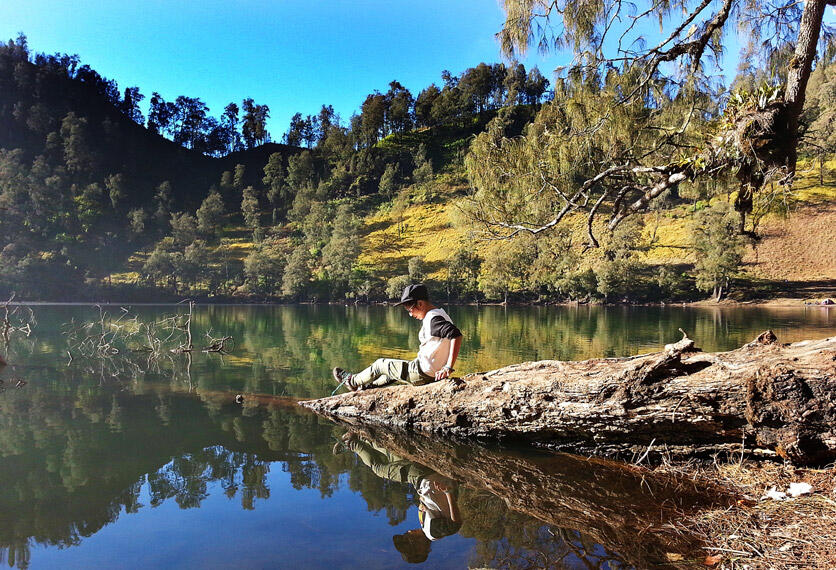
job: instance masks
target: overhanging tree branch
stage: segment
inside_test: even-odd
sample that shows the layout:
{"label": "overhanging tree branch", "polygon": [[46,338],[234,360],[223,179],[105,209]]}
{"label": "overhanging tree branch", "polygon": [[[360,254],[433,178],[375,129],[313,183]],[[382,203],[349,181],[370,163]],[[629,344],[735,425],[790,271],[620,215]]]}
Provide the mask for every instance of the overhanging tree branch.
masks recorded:
{"label": "overhanging tree branch", "polygon": [[[497,238],[547,231],[575,212],[584,214],[590,245],[597,245],[595,218],[607,217],[606,229],[612,230],[629,216],[646,210],[656,198],[686,182],[733,173],[740,186],[735,205],[741,217],[740,231],[753,207],[753,196],[772,180],[789,185],[796,167],[800,117],[805,92],[822,29],[824,8],[836,0],[808,0],[802,6],[797,0],[769,1],[719,0],[716,12],[708,15],[712,0],[673,4],[649,0],[643,12],[632,14],[617,0],[594,4],[564,0],[503,0],[508,18],[499,36],[506,53],[524,53],[528,45],[572,47],[577,62],[556,87],[555,102],[545,106],[527,134],[512,143],[493,134],[476,137],[468,164],[474,189],[473,218]],[[703,63],[707,49],[720,53],[722,31],[735,21],[755,40],[766,42],[767,54],[782,46],[793,46],[784,91],[771,86],[732,98],[721,113],[717,95],[705,86]],[[641,47],[639,21],[653,17],[670,20],[671,33],[652,48]],[[623,17],[623,28],[614,58],[605,56],[603,39]],[[666,65],[685,61],[684,75],[666,77],[672,68]],[[684,114],[683,126],[675,131],[662,125]],[[493,145],[487,154],[479,138],[490,138]],[[621,47],[630,38],[637,49]],[[536,188],[526,189],[526,181],[536,181]],[[495,172],[502,172],[502,183],[496,183]]]}

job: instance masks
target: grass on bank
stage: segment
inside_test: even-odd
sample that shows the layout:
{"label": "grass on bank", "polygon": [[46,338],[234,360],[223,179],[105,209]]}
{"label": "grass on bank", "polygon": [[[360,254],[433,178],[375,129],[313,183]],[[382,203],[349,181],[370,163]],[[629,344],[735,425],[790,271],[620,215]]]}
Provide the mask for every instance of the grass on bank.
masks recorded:
{"label": "grass on bank", "polygon": [[[684,533],[694,533],[704,542],[705,558],[702,562],[705,566],[730,569],[761,569],[836,568],[836,466],[832,465],[822,469],[798,469],[788,465],[769,462],[758,463],[747,461],[721,464],[686,472],[692,476],[719,483],[741,497],[732,507],[701,511],[675,522],[675,526]],[[783,492],[794,482],[807,482],[813,486],[813,494],[783,501],[761,498],[772,486]],[[660,469],[675,469],[681,472],[681,468],[667,466]]]}

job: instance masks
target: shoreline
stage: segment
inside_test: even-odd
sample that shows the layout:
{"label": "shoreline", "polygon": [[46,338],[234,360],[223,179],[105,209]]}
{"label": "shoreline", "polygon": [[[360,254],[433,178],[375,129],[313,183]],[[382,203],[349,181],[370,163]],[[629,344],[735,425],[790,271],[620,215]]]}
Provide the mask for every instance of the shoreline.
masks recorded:
{"label": "shoreline", "polygon": [[[818,298],[780,297],[746,300],[724,299],[720,301],[706,300],[675,302],[632,303],[614,302],[606,303],[594,301],[590,302],[569,301],[557,302],[446,302],[440,299],[435,302],[442,306],[505,307],[578,307],[582,306],[605,307],[682,307],[731,308],[743,306],[762,307],[805,307],[829,309],[836,308],[836,290],[832,295]],[[261,299],[251,299],[184,297],[180,300],[155,300],[138,302],[127,300],[17,300],[4,303],[0,301],[0,306],[36,306],[40,305],[91,306],[101,305],[106,306],[124,305],[131,306],[169,306],[182,304],[189,299],[200,305],[237,306],[325,305],[344,306],[392,306],[395,302],[383,301],[351,302],[344,300],[314,301],[316,300],[296,301]]]}

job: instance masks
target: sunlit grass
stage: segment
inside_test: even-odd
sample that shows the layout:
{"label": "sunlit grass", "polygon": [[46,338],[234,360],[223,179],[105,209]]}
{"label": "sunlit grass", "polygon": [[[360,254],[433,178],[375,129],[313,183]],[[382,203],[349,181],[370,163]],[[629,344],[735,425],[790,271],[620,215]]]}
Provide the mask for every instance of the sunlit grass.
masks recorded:
{"label": "sunlit grass", "polygon": [[388,277],[405,273],[409,259],[417,256],[422,257],[431,278],[440,280],[445,277],[443,266],[446,261],[461,245],[466,236],[466,230],[454,228],[450,216],[453,204],[422,204],[409,206],[401,216],[394,216],[389,212],[379,212],[368,217],[364,220],[361,244],[362,252],[358,260],[360,265],[376,269]]}
{"label": "sunlit grass", "polygon": [[654,213],[645,215],[645,224],[642,235],[642,243],[643,247],[638,256],[641,261],[652,264],[680,263],[688,259],[691,239],[689,230],[690,218],[685,212],[677,211],[678,212]]}
{"label": "sunlit grass", "polygon": [[139,272],[135,271],[126,271],[124,272],[114,273],[110,275],[110,279],[112,283],[117,284],[132,284],[136,283],[140,281],[140,276]]}
{"label": "sunlit grass", "polygon": [[[817,203],[836,200],[836,159],[825,161],[823,171],[820,171],[820,163],[808,159],[799,161],[794,191],[796,198],[802,203]],[[823,184],[819,174],[823,174]]]}
{"label": "sunlit grass", "polygon": [[[414,257],[422,257],[428,278],[441,281],[446,278],[446,262],[456,250],[465,245],[485,256],[498,247],[497,243],[474,240],[468,229],[460,221],[461,216],[454,203],[467,189],[469,183],[461,166],[437,174],[430,184],[406,188],[409,204],[400,214],[390,201],[363,217],[360,230],[361,251],[357,264],[376,279],[383,280],[406,273],[409,260]],[[637,257],[640,261],[650,264],[679,264],[692,262],[690,226],[695,210],[694,204],[681,204],[671,209],[646,213]],[[806,207],[836,202],[836,159],[827,161],[822,169],[817,161],[807,159],[799,162],[790,214]],[[244,260],[258,246],[252,240],[252,232],[236,220],[228,219],[223,229],[220,242],[209,246],[209,264],[216,267],[231,263],[234,274],[240,271]],[[110,276],[113,283],[137,283],[149,252],[137,251],[130,256],[122,268]],[[569,216],[563,223],[570,231],[573,244],[579,247],[587,243],[585,216]],[[388,137],[378,146],[417,147],[427,134],[423,132],[411,138]],[[600,250],[584,250],[580,264],[591,267],[601,255]],[[768,214],[761,222],[761,228],[780,220],[780,214]],[[727,200],[729,195],[725,193],[713,200]],[[289,227],[281,230],[288,240]],[[453,142],[459,145],[465,138]]]}

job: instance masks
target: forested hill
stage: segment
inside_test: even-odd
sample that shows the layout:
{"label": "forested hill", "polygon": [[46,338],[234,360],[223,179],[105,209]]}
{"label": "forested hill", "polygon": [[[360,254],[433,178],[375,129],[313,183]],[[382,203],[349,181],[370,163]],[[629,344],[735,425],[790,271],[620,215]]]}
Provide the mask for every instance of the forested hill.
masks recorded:
{"label": "forested hill", "polygon": [[[245,98],[241,106],[231,102],[217,119],[199,98],[182,96],[167,102],[155,91],[142,111],[145,97],[135,86],[123,89],[70,54],[47,55],[31,52],[23,35],[0,47],[0,294],[33,299],[93,299],[113,292],[113,274],[123,274],[126,267],[139,269],[119,291],[144,298],[187,294],[196,285],[204,295],[279,294],[283,283],[246,288],[243,261],[236,253],[267,249],[281,235],[282,268],[293,250],[306,250],[313,258],[301,260],[313,273],[299,279],[318,282],[316,297],[341,295],[349,285],[346,270],[325,269],[317,258],[327,244],[338,204],[351,207],[350,219],[394,198],[403,187],[434,181],[437,172],[446,169],[453,187],[463,187],[463,158],[470,138],[481,131],[503,105],[510,108],[504,119],[509,133],[521,133],[550,84],[536,69],[482,64],[458,76],[443,72],[444,87],[429,86],[416,97],[394,80],[386,93],[372,92],[346,125],[328,104],[315,116],[294,115],[281,144],[273,142],[265,127],[270,108]],[[220,251],[241,233],[236,227],[253,233],[249,247]],[[307,296],[308,286],[291,287],[292,297]],[[318,225],[319,236],[308,230]]]}
{"label": "forested hill", "polygon": [[26,166],[39,157],[59,180],[54,182],[66,188],[54,188],[55,192],[67,194],[71,187],[100,183],[111,194],[105,181],[108,177],[121,175],[127,186],[116,191],[113,207],[126,210],[152,201],[157,186],[167,180],[171,185],[173,206],[179,208],[195,208],[205,196],[210,186],[218,181],[223,170],[233,170],[236,163],[251,166],[254,171],[264,166],[268,155],[277,152],[292,155],[293,149],[284,145],[272,144],[231,153],[218,161],[204,153],[205,147],[179,144],[146,127],[139,105],[143,97],[136,88],[126,88],[123,97],[114,81],[107,79],[86,65],[81,65],[77,56],[30,54],[25,44],[11,42],[0,46],[0,146],[4,151],[19,150],[16,157]]}
{"label": "forested hill", "polygon": [[[554,211],[560,191],[543,190],[548,184],[577,185],[583,158],[603,151],[594,145],[571,146],[579,134],[602,138],[616,145],[633,139],[637,121],[653,116],[678,121],[690,102],[665,93],[634,108],[620,121],[622,131],[598,130],[599,118],[609,114],[607,99],[622,88],[615,73],[589,81],[582,77],[559,79],[554,92],[535,66],[480,63],[456,75],[443,70],[440,85],[430,84],[415,95],[396,80],[364,97],[358,112],[345,121],[326,103],[316,115],[295,114],[278,145],[265,129],[270,109],[249,99],[227,105],[218,119],[199,98],[183,96],[167,102],[155,91],[147,102],[136,86],[122,89],[73,56],[33,54],[22,36],[0,47],[0,297],[30,300],[141,301],[181,299],[186,296],[212,300],[382,300],[397,296],[406,282],[422,280],[452,300],[588,301],[621,302],[686,301],[732,293],[739,298],[779,294],[785,278],[822,284],[817,290],[829,294],[836,280],[832,265],[804,252],[830,251],[836,219],[836,182],[827,162],[834,147],[828,138],[801,149],[807,154],[792,192],[778,186],[755,199],[743,234],[741,219],[731,207],[737,187],[729,175],[706,182],[685,181],[656,200],[651,211],[633,216],[612,232],[601,234],[600,248],[586,248],[591,228],[581,216],[568,216],[564,227],[536,236],[523,232],[512,240],[476,240],[474,234],[487,219],[515,213],[542,218]],[[819,133],[833,133],[835,66],[824,60],[811,76],[804,121]],[[697,93],[708,111],[690,125],[689,140],[700,141],[724,116],[716,94]],[[780,89],[750,74],[735,80],[745,87],[730,97],[738,106],[768,99]],[[529,176],[538,168],[557,168],[555,179]]]}
{"label": "forested hill", "polygon": [[[288,158],[300,149],[270,142],[246,149],[241,143],[228,147],[236,152],[224,153],[219,148],[226,145],[222,125],[199,108],[200,100],[183,98],[193,115],[172,116],[185,108],[163,102],[156,109],[168,112],[166,131],[145,120],[139,105],[144,98],[134,86],[120,92],[116,83],[80,62],[78,56],[33,54],[22,37],[0,45],[0,248],[2,252],[1,289],[48,298],[60,293],[74,295],[90,289],[97,277],[108,273],[139,245],[155,240],[154,230],[168,231],[170,213],[195,210],[209,193],[221,183],[225,170],[230,186],[236,165],[243,174],[239,183],[261,183],[261,170],[271,153]],[[179,140],[166,139],[162,133],[177,133]]]}

